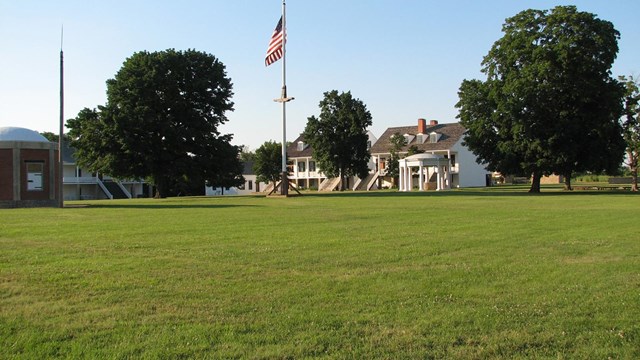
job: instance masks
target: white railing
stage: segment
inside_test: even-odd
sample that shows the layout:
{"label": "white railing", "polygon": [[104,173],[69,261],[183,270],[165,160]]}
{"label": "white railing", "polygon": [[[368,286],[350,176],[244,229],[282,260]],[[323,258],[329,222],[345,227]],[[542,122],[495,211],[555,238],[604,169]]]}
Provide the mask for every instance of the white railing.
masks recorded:
{"label": "white railing", "polygon": [[123,192],[130,200],[132,197],[131,193],[126,189],[120,181],[115,181],[115,182]]}
{"label": "white railing", "polygon": [[98,182],[98,178],[96,177],[69,177],[65,176],[64,178],[63,176],[63,184],[97,184]]}
{"label": "white railing", "polygon": [[378,179],[379,175],[378,175],[374,173],[373,175],[374,175],[369,181],[367,184],[366,189],[366,191],[370,191],[372,187]]}
{"label": "white railing", "polygon": [[109,190],[106,187],[101,180],[97,178],[97,183],[102,190],[103,190],[105,194],[109,199],[113,200],[113,196]]}
{"label": "white railing", "polygon": [[311,171],[299,172],[295,171],[297,172],[290,173],[289,179],[311,179],[320,178],[325,177],[323,176],[325,175],[318,171]]}

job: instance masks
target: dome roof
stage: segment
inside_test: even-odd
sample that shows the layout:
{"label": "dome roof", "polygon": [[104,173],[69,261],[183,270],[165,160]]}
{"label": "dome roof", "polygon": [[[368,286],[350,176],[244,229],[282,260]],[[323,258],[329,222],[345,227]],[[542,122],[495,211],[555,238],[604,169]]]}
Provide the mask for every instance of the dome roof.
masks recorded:
{"label": "dome roof", "polygon": [[29,129],[17,127],[0,127],[0,141],[14,141],[37,142],[49,142],[46,138],[37,132]]}

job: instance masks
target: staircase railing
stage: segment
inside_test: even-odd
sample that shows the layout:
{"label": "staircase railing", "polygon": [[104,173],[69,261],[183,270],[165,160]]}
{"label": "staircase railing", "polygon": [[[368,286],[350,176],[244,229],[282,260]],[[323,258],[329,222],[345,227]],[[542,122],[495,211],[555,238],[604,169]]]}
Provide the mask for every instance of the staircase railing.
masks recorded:
{"label": "staircase railing", "polygon": [[119,180],[115,180],[115,182],[126,196],[130,199],[132,198],[132,194],[125,188]]}
{"label": "staircase railing", "polygon": [[99,178],[96,178],[97,183],[102,190],[109,199],[113,200],[113,196],[111,193],[104,184]]}

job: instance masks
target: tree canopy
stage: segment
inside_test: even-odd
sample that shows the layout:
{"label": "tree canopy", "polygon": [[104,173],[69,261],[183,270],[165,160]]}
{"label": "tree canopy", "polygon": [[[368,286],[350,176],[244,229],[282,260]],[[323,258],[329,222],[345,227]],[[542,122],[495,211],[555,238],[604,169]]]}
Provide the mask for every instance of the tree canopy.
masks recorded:
{"label": "tree canopy", "polygon": [[506,20],[502,28],[504,35],[493,46],[482,62],[482,72],[487,75],[487,80],[464,80],[460,87],[458,107],[460,122],[466,128],[465,143],[490,170],[509,175],[533,176],[531,192],[539,192],[539,177],[553,173],[564,175],[569,182],[573,172],[581,171],[614,171],[622,161],[624,145],[618,120],[621,114],[622,87],[611,75],[610,69],[617,54],[619,33],[610,22],[599,19],[592,14],[578,11],[575,6],[558,6],[549,11],[526,10]]}
{"label": "tree canopy", "polygon": [[313,155],[322,171],[329,177],[340,177],[340,190],[346,190],[346,177],[351,176],[366,177],[368,173],[368,163],[370,156],[367,145],[368,141],[367,129],[372,123],[372,118],[364,103],[358,99],[354,99],[349,91],[340,93],[336,90],[324,92],[324,98],[319,102],[320,112],[318,119],[314,116],[309,117],[303,134],[305,139],[313,148]]}
{"label": "tree canopy", "polygon": [[632,177],[632,191],[638,191],[638,166],[640,159],[640,92],[638,84],[638,78],[621,76],[620,79],[623,83],[625,87],[624,110],[624,115],[622,119],[623,135],[626,145],[626,158]]}
{"label": "tree canopy", "polygon": [[121,178],[147,178],[153,182],[160,198],[174,194],[177,183],[187,181],[195,181],[204,188],[204,183],[229,186],[242,184],[243,180],[241,174],[242,169],[238,156],[241,148],[229,145],[233,135],[220,133],[218,127],[228,121],[225,113],[233,110],[231,79],[227,77],[224,65],[213,55],[193,50],[182,51],[170,50],[155,52],[137,52],[127,59],[113,79],[107,80],[107,103],[94,109],[84,108],[75,119],[66,122],[79,163],[94,171]]}
{"label": "tree canopy", "polygon": [[282,157],[281,144],[273,141],[267,141],[260,146],[255,152],[253,169],[256,175],[257,181],[267,183],[272,181],[274,189],[275,189],[277,181],[281,180],[282,172]]}

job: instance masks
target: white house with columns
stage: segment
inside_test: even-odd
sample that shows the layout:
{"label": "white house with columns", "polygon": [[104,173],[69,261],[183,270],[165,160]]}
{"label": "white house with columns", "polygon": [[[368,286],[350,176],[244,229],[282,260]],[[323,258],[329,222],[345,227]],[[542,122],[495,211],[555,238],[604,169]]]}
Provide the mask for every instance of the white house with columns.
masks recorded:
{"label": "white house with columns", "polygon": [[[336,189],[339,184],[339,178],[329,178],[322,172],[313,156],[313,150],[309,144],[305,140],[303,135],[301,135],[287,147],[289,180],[296,186],[301,189],[310,189],[322,191],[331,191]],[[366,179],[360,179],[356,177],[352,177],[348,179],[348,188],[358,190]],[[367,131],[368,139],[368,147],[369,149],[376,143],[377,138],[371,131]],[[374,160],[370,159],[368,165],[371,174],[374,172],[375,166]]]}
{"label": "white house with columns", "polygon": [[[391,157],[392,142],[391,138],[396,135],[404,136],[405,144],[398,152],[400,156],[399,165],[398,187],[400,191],[423,190],[444,190],[453,188],[476,187],[483,187],[490,184],[488,177],[490,173],[484,166],[476,162],[476,157],[463,143],[465,128],[458,123],[440,124],[436,120],[432,120],[427,124],[426,119],[418,119],[417,125],[388,128],[380,137],[371,149],[372,159],[375,163],[375,178],[371,179],[371,186],[367,190],[390,187],[394,184],[391,178],[387,173],[388,163]],[[407,157],[410,148],[419,153]]]}

